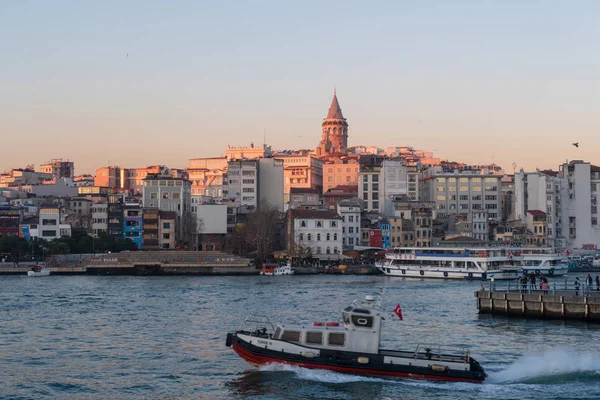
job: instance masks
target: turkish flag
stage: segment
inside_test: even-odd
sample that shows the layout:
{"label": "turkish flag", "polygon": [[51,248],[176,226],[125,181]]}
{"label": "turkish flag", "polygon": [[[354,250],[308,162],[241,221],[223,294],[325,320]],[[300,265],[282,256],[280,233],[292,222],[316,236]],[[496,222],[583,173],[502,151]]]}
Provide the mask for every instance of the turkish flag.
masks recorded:
{"label": "turkish flag", "polygon": [[394,313],[398,316],[400,320],[403,320],[402,311],[400,305],[401,304],[397,304],[397,305],[394,310]]}

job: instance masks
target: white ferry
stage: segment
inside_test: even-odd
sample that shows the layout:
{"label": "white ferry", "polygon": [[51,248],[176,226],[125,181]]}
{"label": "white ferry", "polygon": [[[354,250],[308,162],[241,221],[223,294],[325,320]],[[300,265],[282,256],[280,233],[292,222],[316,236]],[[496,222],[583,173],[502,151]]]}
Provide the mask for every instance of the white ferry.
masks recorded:
{"label": "white ferry", "polygon": [[520,249],[505,247],[460,248],[432,247],[422,248],[414,247],[401,247],[387,253],[383,262],[376,263],[376,267],[386,275],[394,276],[420,278],[455,279],[483,280],[492,278],[506,280],[517,279],[522,270],[521,263]]}
{"label": "white ferry", "polygon": [[551,248],[525,248],[520,249],[523,258],[522,263],[523,272],[528,274],[532,272],[538,275],[551,276],[562,276],[568,272],[568,264],[564,262],[565,257],[561,255]]}

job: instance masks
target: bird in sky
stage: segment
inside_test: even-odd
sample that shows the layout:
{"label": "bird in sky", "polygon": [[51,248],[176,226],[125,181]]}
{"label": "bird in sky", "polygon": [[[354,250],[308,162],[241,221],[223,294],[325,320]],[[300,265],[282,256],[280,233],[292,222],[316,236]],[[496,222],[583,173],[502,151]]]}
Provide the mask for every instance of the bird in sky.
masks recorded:
{"label": "bird in sky", "polygon": [[577,142],[573,143],[572,144],[572,145],[578,148],[579,147],[579,143]]}

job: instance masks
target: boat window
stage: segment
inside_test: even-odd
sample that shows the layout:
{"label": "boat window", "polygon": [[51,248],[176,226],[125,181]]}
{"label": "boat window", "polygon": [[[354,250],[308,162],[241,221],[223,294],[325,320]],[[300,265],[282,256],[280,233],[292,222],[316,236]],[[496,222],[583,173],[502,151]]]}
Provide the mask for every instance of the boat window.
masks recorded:
{"label": "boat window", "polygon": [[[343,321],[346,325],[347,324],[351,321],[350,320],[348,313],[342,313],[343,317]],[[347,307],[350,308],[352,307]],[[348,309],[347,311],[349,311]]]}
{"label": "boat window", "polygon": [[349,306],[345,308],[344,311],[349,311],[347,312],[352,311],[353,307],[352,309],[352,306]]}
{"label": "boat window", "polygon": [[373,325],[373,317],[362,316],[352,315],[351,319],[353,324],[358,327],[364,327],[371,328]]}
{"label": "boat window", "polygon": [[344,346],[345,344],[345,333],[329,333],[328,338],[328,344],[332,346]]}
{"label": "boat window", "polygon": [[306,344],[323,344],[323,332],[306,332],[306,336],[305,340]]}
{"label": "boat window", "polygon": [[277,327],[273,335],[273,338],[276,339],[278,338],[280,333],[281,333],[281,328],[279,327]]}
{"label": "boat window", "polygon": [[300,331],[295,331],[285,330],[281,336],[281,340],[292,342],[300,342]]}
{"label": "boat window", "polygon": [[365,309],[358,309],[358,308],[354,310],[355,313],[368,314],[370,314],[370,311]]}

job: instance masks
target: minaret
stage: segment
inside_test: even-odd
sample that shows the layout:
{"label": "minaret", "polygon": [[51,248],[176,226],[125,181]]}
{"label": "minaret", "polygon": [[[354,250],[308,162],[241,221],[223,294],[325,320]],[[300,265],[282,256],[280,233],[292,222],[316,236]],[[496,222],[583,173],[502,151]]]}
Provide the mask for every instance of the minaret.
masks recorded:
{"label": "minaret", "polygon": [[347,149],[348,128],[348,124],[343,116],[337,97],[336,91],[334,87],[334,93],[327,117],[324,120],[322,124],[322,137],[319,148],[321,155],[328,153],[345,153]]}

